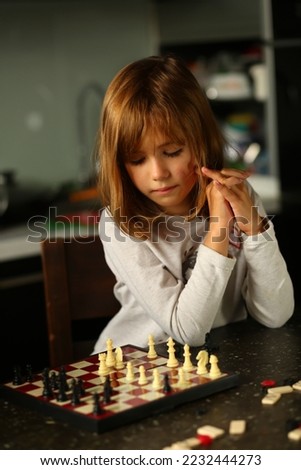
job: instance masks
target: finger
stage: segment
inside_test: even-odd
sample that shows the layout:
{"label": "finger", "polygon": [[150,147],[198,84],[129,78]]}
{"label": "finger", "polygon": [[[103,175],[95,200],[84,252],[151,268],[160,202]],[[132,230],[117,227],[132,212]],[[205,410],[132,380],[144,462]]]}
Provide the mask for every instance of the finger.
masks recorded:
{"label": "finger", "polygon": [[224,168],[221,170],[221,174],[222,174],[229,177],[232,176],[237,177],[241,179],[245,179],[249,177],[251,175],[251,171],[247,170],[243,170],[231,168]]}
{"label": "finger", "polygon": [[202,167],[202,172],[208,177],[215,181],[218,181],[219,183],[229,187],[232,186],[240,184],[246,179],[241,177],[240,171],[230,171],[228,172],[229,176],[223,175],[222,171],[209,169],[206,167]]}

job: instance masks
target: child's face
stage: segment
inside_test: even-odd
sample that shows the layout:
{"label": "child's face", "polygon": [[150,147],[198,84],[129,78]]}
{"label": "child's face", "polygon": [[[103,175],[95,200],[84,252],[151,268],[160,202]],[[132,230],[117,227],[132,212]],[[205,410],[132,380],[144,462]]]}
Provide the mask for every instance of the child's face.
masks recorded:
{"label": "child's face", "polygon": [[138,190],[155,203],[168,214],[173,215],[188,215],[190,208],[190,200],[189,195],[197,181],[195,160],[187,145],[179,145],[163,135],[159,133],[148,132],[145,136],[138,151],[128,157],[125,163],[126,169],[133,183]]}

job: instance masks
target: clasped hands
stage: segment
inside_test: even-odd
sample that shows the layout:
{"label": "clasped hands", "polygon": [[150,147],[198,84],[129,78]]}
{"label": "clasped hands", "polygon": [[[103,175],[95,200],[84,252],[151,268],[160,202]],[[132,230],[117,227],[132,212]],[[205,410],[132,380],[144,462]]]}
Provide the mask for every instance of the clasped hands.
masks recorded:
{"label": "clasped hands", "polygon": [[248,171],[230,168],[225,168],[221,170],[213,170],[203,166],[201,169],[203,175],[210,181],[206,188],[206,193],[209,209],[210,219],[217,221],[217,226],[229,227],[231,224],[235,223],[239,230],[247,235],[254,235],[264,231],[264,218],[258,214],[258,208],[255,207],[245,182],[251,173]]}

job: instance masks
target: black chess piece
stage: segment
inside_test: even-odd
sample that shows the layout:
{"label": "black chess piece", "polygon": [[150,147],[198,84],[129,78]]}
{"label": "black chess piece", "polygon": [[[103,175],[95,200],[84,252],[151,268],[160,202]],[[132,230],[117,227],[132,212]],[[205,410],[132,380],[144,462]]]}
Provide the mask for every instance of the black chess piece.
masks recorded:
{"label": "black chess piece", "polygon": [[79,394],[80,396],[84,396],[85,394],[85,390],[83,382],[83,380],[79,378],[77,381],[78,391],[79,389]]}
{"label": "black chess piece", "polygon": [[53,393],[50,382],[49,373],[46,373],[43,377],[43,397],[46,398],[51,398],[53,397]]}
{"label": "black chess piece", "polygon": [[103,395],[103,402],[106,404],[110,403],[111,399],[112,389],[110,382],[110,380],[109,376],[107,376],[104,384]]}
{"label": "black chess piece", "polygon": [[79,404],[80,404],[80,392],[78,387],[78,383],[73,378],[71,388],[72,392],[71,397],[71,403],[74,407],[75,406]]}
{"label": "black chess piece", "polygon": [[59,381],[59,389],[57,397],[57,401],[62,402],[67,401],[68,399],[66,392],[65,383],[64,378],[62,381],[60,376]]}
{"label": "black chess piece", "polygon": [[13,369],[13,379],[12,381],[13,385],[21,385],[23,382],[23,378],[21,373],[21,369],[19,365],[15,365]]}
{"label": "black chess piece", "polygon": [[58,377],[56,373],[54,372],[56,371],[52,371],[50,375],[50,383],[52,390],[58,390]]}
{"label": "black chess piece", "polygon": [[169,380],[169,378],[168,374],[165,374],[164,377],[164,381],[163,392],[166,393],[170,393],[172,390]]}
{"label": "black chess piece", "polygon": [[96,391],[93,395],[93,414],[95,415],[99,415],[104,411],[101,408],[100,402],[99,400],[99,396],[97,392]]}
{"label": "black chess piece", "polygon": [[31,382],[33,381],[33,377],[32,368],[31,364],[27,364],[26,367],[26,380],[27,382]]}
{"label": "black chess piece", "polygon": [[66,371],[64,366],[61,366],[59,372],[59,380],[62,385],[63,386],[64,386],[65,391],[69,391],[70,389],[67,380],[66,375]]}

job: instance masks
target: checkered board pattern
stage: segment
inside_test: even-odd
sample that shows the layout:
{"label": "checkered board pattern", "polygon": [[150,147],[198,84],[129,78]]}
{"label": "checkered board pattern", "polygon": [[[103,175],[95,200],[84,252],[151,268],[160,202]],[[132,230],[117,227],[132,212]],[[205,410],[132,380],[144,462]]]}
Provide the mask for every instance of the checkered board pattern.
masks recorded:
{"label": "checkered board pattern", "polygon": [[[98,374],[99,362],[98,355],[94,355],[75,363],[65,366],[68,385],[73,379],[81,379],[85,390],[84,395],[80,397],[80,403],[72,406],[71,399],[71,391],[67,392],[67,400],[63,402],[56,401],[56,392],[52,398],[43,398],[43,382],[41,374],[35,375],[31,382],[25,382],[19,385],[15,385],[11,382],[3,384],[0,388],[1,395],[51,416],[87,430],[100,433],[154,414],[168,410],[183,403],[203,398],[214,393],[231,388],[238,385],[238,376],[234,374],[223,373],[219,378],[213,380],[207,375],[198,375],[195,368],[192,372],[185,372],[187,385],[179,387],[177,384],[179,379],[178,374],[179,368],[170,368],[166,366],[167,358],[160,356],[154,359],[149,359],[146,352],[132,345],[122,346],[124,368],[116,370],[110,367],[110,380],[112,391],[110,402],[106,404],[102,403],[103,386],[105,379]],[[163,388],[153,390],[153,368],[158,368]],[[101,414],[93,414],[93,392],[98,392],[100,398]],[[139,368],[143,364],[149,382],[145,385],[138,385],[139,373]],[[135,380],[131,382],[127,381],[126,376],[127,370],[126,365],[129,360],[132,364]],[[164,392],[164,374],[168,374],[171,388],[170,392]],[[58,373],[58,368],[53,370]],[[179,367],[183,364],[179,363]]]}

